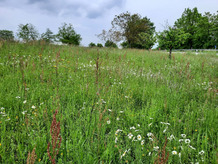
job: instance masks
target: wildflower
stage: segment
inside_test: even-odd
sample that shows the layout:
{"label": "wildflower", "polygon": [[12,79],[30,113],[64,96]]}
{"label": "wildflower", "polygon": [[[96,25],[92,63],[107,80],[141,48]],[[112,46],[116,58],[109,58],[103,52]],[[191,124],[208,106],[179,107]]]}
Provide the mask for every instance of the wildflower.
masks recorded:
{"label": "wildflower", "polygon": [[189,146],[190,148],[194,150],[196,150],[196,148],[195,148],[190,145]]}
{"label": "wildflower", "polygon": [[190,139],[185,139],[185,143],[189,144],[190,143]]}
{"label": "wildflower", "polygon": [[107,124],[110,124],[112,122],[109,120],[108,119]]}
{"label": "wildflower", "polygon": [[130,132],[128,135],[128,136],[130,140],[133,136]]}
{"label": "wildflower", "polygon": [[165,133],[168,128],[168,126],[164,129],[163,133]]}
{"label": "wildflower", "polygon": [[136,124],[138,125],[139,128],[140,126],[140,124]]}
{"label": "wildflower", "polygon": [[144,145],[144,140],[142,140],[141,143],[141,145]]}
{"label": "wildflower", "polygon": [[39,104],[41,105],[45,104],[43,103],[43,102]]}
{"label": "wildflower", "polygon": [[119,121],[120,119],[118,116],[116,120]]}
{"label": "wildflower", "polygon": [[196,132],[199,130],[195,129]]}
{"label": "wildflower", "polygon": [[148,155],[149,157],[151,154],[151,152],[149,152]]}
{"label": "wildflower", "polygon": [[118,139],[116,136],[115,141],[116,144],[118,140]]}
{"label": "wildflower", "polygon": [[159,147],[157,146],[153,148],[155,149],[153,150],[158,151]]}
{"label": "wildflower", "polygon": [[185,134],[181,134],[182,137],[185,138],[186,138],[186,135]]}
{"label": "wildflower", "polygon": [[177,151],[172,151],[173,156],[174,155],[177,155]]}
{"label": "wildflower", "polygon": [[16,96],[17,99],[20,99],[20,96]]}
{"label": "wildflower", "polygon": [[61,153],[61,157],[63,154],[64,153]]}
{"label": "wildflower", "polygon": [[110,112],[112,112],[112,110],[110,109],[107,110]]}
{"label": "wildflower", "polygon": [[137,139],[140,141],[142,139],[141,135],[137,135]]}
{"label": "wildflower", "polygon": [[174,135],[171,135],[171,136],[167,138],[171,141],[173,139],[175,139]]}
{"label": "wildflower", "polygon": [[34,109],[36,108],[33,104],[31,108]]}
{"label": "wildflower", "polygon": [[153,134],[151,133],[147,133],[148,138],[149,137],[153,136]]}
{"label": "wildflower", "polygon": [[23,111],[22,113],[23,115],[28,111]]}
{"label": "wildflower", "polygon": [[1,147],[1,142],[0,145]]}
{"label": "wildflower", "polygon": [[183,139],[179,139],[179,142],[183,142]]}
{"label": "wildflower", "polygon": [[107,101],[105,101],[102,99],[101,99],[103,104],[107,103],[105,102]]}
{"label": "wildflower", "polygon": [[150,127],[152,124],[151,122],[148,126]]}
{"label": "wildflower", "polygon": [[153,141],[153,138],[149,137],[149,140]]}
{"label": "wildflower", "polygon": [[170,125],[170,123],[160,122],[162,124],[166,125]]}
{"label": "wildflower", "polygon": [[4,110],[6,108],[2,107],[1,106],[1,110]]}
{"label": "wildflower", "polygon": [[125,96],[125,98],[128,98],[128,96]]}
{"label": "wildflower", "polygon": [[129,128],[131,129],[129,130],[134,129],[135,130],[136,129],[134,126]]}
{"label": "wildflower", "polygon": [[120,113],[124,113],[124,111],[120,111]]}
{"label": "wildflower", "polygon": [[203,155],[205,152],[203,150],[199,152],[199,155]]}
{"label": "wildflower", "polygon": [[181,153],[177,154],[179,155],[179,158],[181,158]]}

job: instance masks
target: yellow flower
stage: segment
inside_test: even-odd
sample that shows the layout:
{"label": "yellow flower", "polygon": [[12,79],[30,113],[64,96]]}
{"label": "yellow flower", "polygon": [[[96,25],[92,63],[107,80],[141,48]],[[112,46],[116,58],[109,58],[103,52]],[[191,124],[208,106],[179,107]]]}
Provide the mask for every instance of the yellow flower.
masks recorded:
{"label": "yellow flower", "polygon": [[3,121],[0,121],[0,125],[2,122]]}
{"label": "yellow flower", "polygon": [[0,145],[1,147],[1,142]]}
{"label": "yellow flower", "polygon": [[61,153],[61,157],[63,154],[64,153]]}
{"label": "yellow flower", "polygon": [[176,147],[174,147],[174,150],[176,150]]}
{"label": "yellow flower", "polygon": [[197,129],[194,130],[197,132]]}
{"label": "yellow flower", "polygon": [[39,157],[38,161],[40,162],[41,160]]}
{"label": "yellow flower", "polygon": [[16,119],[18,119],[18,116],[16,116]]}

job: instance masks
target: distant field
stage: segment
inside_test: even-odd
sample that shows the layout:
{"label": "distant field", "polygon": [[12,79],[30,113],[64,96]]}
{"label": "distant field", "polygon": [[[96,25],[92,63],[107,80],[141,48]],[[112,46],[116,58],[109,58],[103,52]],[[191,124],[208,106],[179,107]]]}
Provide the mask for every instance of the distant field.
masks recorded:
{"label": "distant field", "polygon": [[[158,51],[82,48],[78,47],[32,44],[1,43],[0,48],[0,158],[0,163],[24,163],[31,161],[37,163],[50,163],[51,158],[58,163],[134,163],[139,164],[168,162],[173,164],[178,163],[217,163],[218,106],[218,57],[214,51],[196,55],[192,53],[172,53],[172,60],[169,60],[167,53]],[[49,134],[51,125],[53,134]],[[52,115],[57,111],[56,117]],[[60,128],[57,122],[60,122]]]}

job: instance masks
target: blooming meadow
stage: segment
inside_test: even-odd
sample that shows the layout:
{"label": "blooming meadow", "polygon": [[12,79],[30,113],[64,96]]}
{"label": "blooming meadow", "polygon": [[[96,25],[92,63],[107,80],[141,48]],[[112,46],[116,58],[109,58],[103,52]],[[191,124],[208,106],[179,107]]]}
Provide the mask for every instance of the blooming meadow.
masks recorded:
{"label": "blooming meadow", "polygon": [[217,163],[217,106],[218,58],[216,52],[205,52],[197,55],[191,52],[183,53],[174,53],[170,61],[166,52],[154,51],[120,49],[104,49],[51,45],[39,43],[20,44],[16,43],[2,43],[0,49],[0,147],[0,163],[107,163]]}

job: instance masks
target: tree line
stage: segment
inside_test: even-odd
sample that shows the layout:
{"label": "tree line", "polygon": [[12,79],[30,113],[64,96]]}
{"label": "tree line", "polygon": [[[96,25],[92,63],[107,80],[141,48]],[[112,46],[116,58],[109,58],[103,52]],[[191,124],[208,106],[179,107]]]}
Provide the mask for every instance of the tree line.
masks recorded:
{"label": "tree line", "polygon": [[[104,30],[99,34],[96,36],[105,43],[105,47],[112,47],[116,48],[119,43],[124,48],[151,49],[155,43],[158,43],[158,49],[168,49],[171,55],[172,49],[207,49],[216,48],[216,45],[218,45],[218,10],[216,14],[211,14],[209,11],[204,14],[199,13],[197,8],[190,9],[188,7],[182,14],[180,18],[175,21],[173,26],[166,24],[165,29],[161,32],[156,32],[154,24],[148,17],[143,17],[138,14],[132,14],[128,12],[122,13],[119,15],[115,15],[114,19],[111,22],[112,27],[108,30]],[[81,39],[82,41],[81,35],[76,33],[72,25],[64,23],[58,30],[58,33],[54,35],[52,31],[48,27],[45,32],[40,35],[36,29],[32,24],[29,23],[24,25],[20,24],[16,33],[18,38],[24,42],[27,42],[37,40],[43,40],[46,42],[50,43],[55,41],[65,43],[65,44],[80,45]],[[12,31],[6,30],[0,30],[0,40],[14,40],[14,35]],[[94,44],[96,43],[91,42],[88,47],[103,47],[101,43]]]}

